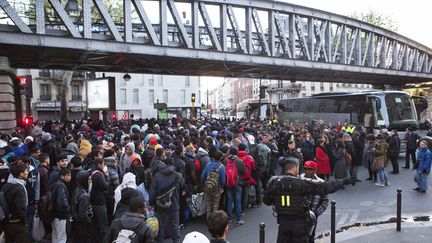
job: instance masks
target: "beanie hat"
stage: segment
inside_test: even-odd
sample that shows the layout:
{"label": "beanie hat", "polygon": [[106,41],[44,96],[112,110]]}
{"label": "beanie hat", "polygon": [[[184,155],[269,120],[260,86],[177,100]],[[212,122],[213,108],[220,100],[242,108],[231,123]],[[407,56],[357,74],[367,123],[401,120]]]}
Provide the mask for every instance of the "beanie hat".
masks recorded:
{"label": "beanie hat", "polygon": [[12,165],[10,171],[12,175],[16,178],[18,178],[19,175],[23,172],[28,169],[28,166],[26,164],[22,163],[16,163]]}
{"label": "beanie hat", "polygon": [[317,169],[317,165],[316,162],[312,161],[306,161],[304,164],[304,168],[309,168],[317,170],[315,169]]}
{"label": "beanie hat", "polygon": [[41,137],[42,141],[48,141],[52,139],[50,138],[52,138],[50,133],[46,132],[47,133],[43,133]]}

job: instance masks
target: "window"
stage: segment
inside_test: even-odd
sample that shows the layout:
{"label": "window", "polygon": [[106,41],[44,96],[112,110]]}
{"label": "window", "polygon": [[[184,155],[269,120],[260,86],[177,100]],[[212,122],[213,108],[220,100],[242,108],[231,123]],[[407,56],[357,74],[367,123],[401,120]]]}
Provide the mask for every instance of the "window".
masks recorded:
{"label": "window", "polygon": [[186,94],[185,90],[181,90],[180,93],[181,91],[181,104],[185,104],[186,102]]}
{"label": "window", "polygon": [[57,92],[56,99],[57,101],[61,100],[62,90],[62,86],[61,85],[57,85]]}
{"label": "window", "polygon": [[324,83],[322,82],[320,82],[320,91],[324,91]]}
{"label": "window", "polygon": [[185,77],[185,87],[190,87],[190,78],[191,80],[190,76],[186,76],[188,77]]}
{"label": "window", "polygon": [[311,87],[311,91],[315,91],[315,86],[314,83]]}
{"label": "window", "polygon": [[165,89],[163,91],[163,97],[162,102],[164,103],[168,103],[168,91],[169,90]]}
{"label": "window", "polygon": [[154,86],[154,76],[151,78],[149,78],[149,86],[152,87]]}
{"label": "window", "polygon": [[133,94],[132,92],[133,96],[133,104],[139,104],[139,90],[137,89],[133,89]]}
{"label": "window", "polygon": [[125,105],[127,104],[126,95],[126,89],[120,89],[120,104]]}
{"label": "window", "polygon": [[81,101],[82,99],[82,95],[80,93],[80,86],[78,85],[71,85],[71,91],[72,101]]}
{"label": "window", "polygon": [[51,86],[48,84],[40,84],[40,100],[43,101],[50,101],[51,99]]}
{"label": "window", "polygon": [[159,87],[163,87],[163,76],[160,76],[160,77],[158,81],[158,85]]}
{"label": "window", "polygon": [[153,104],[154,102],[154,89],[149,89],[149,104]]}

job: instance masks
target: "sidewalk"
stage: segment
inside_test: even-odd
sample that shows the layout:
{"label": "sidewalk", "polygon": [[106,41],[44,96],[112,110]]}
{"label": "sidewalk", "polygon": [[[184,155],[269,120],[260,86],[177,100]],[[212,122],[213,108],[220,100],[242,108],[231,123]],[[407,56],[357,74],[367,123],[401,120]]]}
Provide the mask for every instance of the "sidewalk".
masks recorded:
{"label": "sidewalk", "polygon": [[[379,225],[370,226],[358,227],[351,228],[346,231],[336,234],[336,242],[342,242],[349,243],[347,242],[364,243],[373,243],[378,242],[382,243],[386,242],[397,243],[428,242],[432,242],[432,222],[429,221],[425,222],[403,222],[401,226],[401,232],[396,232],[396,223],[383,224]],[[330,242],[330,236],[315,241],[318,243],[326,243]]]}

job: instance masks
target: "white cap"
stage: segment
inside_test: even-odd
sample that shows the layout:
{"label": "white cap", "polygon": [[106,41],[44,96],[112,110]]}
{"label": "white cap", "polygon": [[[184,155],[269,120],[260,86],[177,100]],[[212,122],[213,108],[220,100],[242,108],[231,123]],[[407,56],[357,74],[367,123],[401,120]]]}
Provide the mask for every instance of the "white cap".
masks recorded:
{"label": "white cap", "polygon": [[24,140],[24,141],[28,140],[33,142],[34,140],[35,139],[31,136],[27,136]]}
{"label": "white cap", "polygon": [[20,138],[16,137],[12,137],[10,141],[10,142],[20,140]]}
{"label": "white cap", "polygon": [[187,234],[184,239],[182,243],[210,243],[210,242],[207,237],[203,234],[199,232],[195,231],[192,232]]}

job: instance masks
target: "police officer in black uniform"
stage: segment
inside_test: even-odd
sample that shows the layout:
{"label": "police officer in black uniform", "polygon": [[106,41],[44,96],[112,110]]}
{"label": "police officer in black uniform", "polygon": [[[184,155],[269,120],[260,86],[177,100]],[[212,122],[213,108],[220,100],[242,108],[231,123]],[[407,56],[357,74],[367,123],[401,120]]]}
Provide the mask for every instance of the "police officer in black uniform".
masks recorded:
{"label": "police officer in black uniform", "polygon": [[299,161],[294,158],[290,158],[282,157],[284,168],[287,174],[278,176],[273,176],[268,182],[264,195],[263,202],[267,205],[273,205],[277,216],[277,221],[279,225],[277,243],[305,243],[309,242],[309,230],[315,223],[313,213],[308,211],[305,196],[311,194],[326,194],[335,192],[346,184],[355,184],[355,178],[347,178],[325,182],[320,182],[309,179],[302,179],[298,177],[299,169]]}

